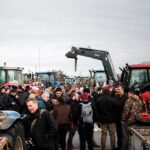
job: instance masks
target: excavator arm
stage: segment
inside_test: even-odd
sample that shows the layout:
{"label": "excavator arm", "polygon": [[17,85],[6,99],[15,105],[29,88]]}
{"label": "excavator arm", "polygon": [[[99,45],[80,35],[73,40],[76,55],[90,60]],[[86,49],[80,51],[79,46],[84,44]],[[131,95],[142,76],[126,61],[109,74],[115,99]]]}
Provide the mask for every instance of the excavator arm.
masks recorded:
{"label": "excavator arm", "polygon": [[113,64],[111,58],[109,54],[109,52],[101,50],[98,50],[86,48],[82,48],[72,47],[71,51],[67,52],[65,56],[68,58],[72,58],[75,59],[75,70],[76,72],[77,62],[77,57],[78,55],[88,57],[102,61],[103,66],[107,76],[108,80],[113,80],[115,83],[117,80],[117,76],[115,72]]}

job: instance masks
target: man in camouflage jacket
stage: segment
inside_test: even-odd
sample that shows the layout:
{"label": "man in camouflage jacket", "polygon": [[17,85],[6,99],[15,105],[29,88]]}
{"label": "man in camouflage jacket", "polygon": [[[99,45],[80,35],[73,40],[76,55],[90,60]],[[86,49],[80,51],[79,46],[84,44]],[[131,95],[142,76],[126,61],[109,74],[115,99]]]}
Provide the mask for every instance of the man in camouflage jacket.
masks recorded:
{"label": "man in camouflage jacket", "polygon": [[137,113],[141,111],[142,107],[142,102],[138,96],[134,94],[136,93],[134,91],[132,88],[128,93],[128,98],[126,102],[125,103],[123,111],[121,120],[122,128],[122,140],[123,138],[122,143],[121,150],[127,150],[128,148],[129,132],[128,127],[133,125],[135,121],[136,115]]}

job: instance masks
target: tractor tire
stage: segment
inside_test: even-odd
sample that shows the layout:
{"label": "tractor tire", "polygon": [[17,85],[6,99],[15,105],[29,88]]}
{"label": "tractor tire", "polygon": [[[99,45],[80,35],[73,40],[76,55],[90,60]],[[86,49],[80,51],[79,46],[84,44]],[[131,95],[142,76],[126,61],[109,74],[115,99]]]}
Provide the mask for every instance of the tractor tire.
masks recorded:
{"label": "tractor tire", "polygon": [[2,131],[0,131],[0,136],[4,136],[8,138],[8,150],[25,150],[26,145],[24,131],[22,124],[20,121],[18,121],[14,123],[9,129]]}

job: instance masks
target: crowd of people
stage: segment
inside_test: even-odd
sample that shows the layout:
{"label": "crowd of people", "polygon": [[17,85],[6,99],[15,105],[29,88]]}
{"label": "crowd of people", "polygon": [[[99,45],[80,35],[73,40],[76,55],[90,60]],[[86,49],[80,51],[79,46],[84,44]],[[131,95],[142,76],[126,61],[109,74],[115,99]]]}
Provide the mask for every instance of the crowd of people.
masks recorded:
{"label": "crowd of people", "polygon": [[[14,87],[2,87],[0,91],[0,110],[12,110],[17,111],[21,114],[25,114],[26,116],[24,120],[25,134],[27,145],[28,150],[75,150],[77,149],[73,144],[73,139],[76,132],[78,133],[80,146],[77,148],[81,150],[94,150],[94,146],[99,146],[99,150],[105,150],[106,148],[107,133],[109,133],[111,146],[112,150],[128,150],[129,133],[128,129],[135,123],[135,118],[136,114],[142,110],[142,101],[132,88],[128,93],[125,93],[123,85],[118,85],[114,87],[107,86],[101,87],[97,87],[93,92],[88,88],[81,89],[73,86],[66,88],[63,84],[59,87],[55,88],[46,88],[39,94],[33,91],[31,87],[27,86],[24,90],[22,86]],[[94,124],[96,124],[101,128],[100,137],[101,137],[100,146],[95,144],[94,135]],[[30,144],[28,143],[30,138]]]}

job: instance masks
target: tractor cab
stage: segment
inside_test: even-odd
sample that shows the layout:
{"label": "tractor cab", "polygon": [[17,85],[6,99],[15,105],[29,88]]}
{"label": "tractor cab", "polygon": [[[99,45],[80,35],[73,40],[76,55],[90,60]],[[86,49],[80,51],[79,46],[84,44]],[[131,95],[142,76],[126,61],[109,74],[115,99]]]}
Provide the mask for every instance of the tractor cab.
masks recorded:
{"label": "tractor cab", "polygon": [[44,84],[45,87],[48,87],[53,85],[56,80],[56,72],[36,72],[35,74],[37,79],[36,80],[41,83]]}
{"label": "tractor cab", "polygon": [[23,85],[23,76],[22,72],[23,68],[15,67],[0,67],[0,87],[5,86],[14,85],[18,86],[16,85]]}
{"label": "tractor cab", "polygon": [[143,92],[146,91],[150,91],[150,64],[142,64],[130,65],[126,64],[126,68],[125,66],[122,70],[121,82],[125,85],[125,89],[127,92],[130,88],[134,87],[137,91]]}

